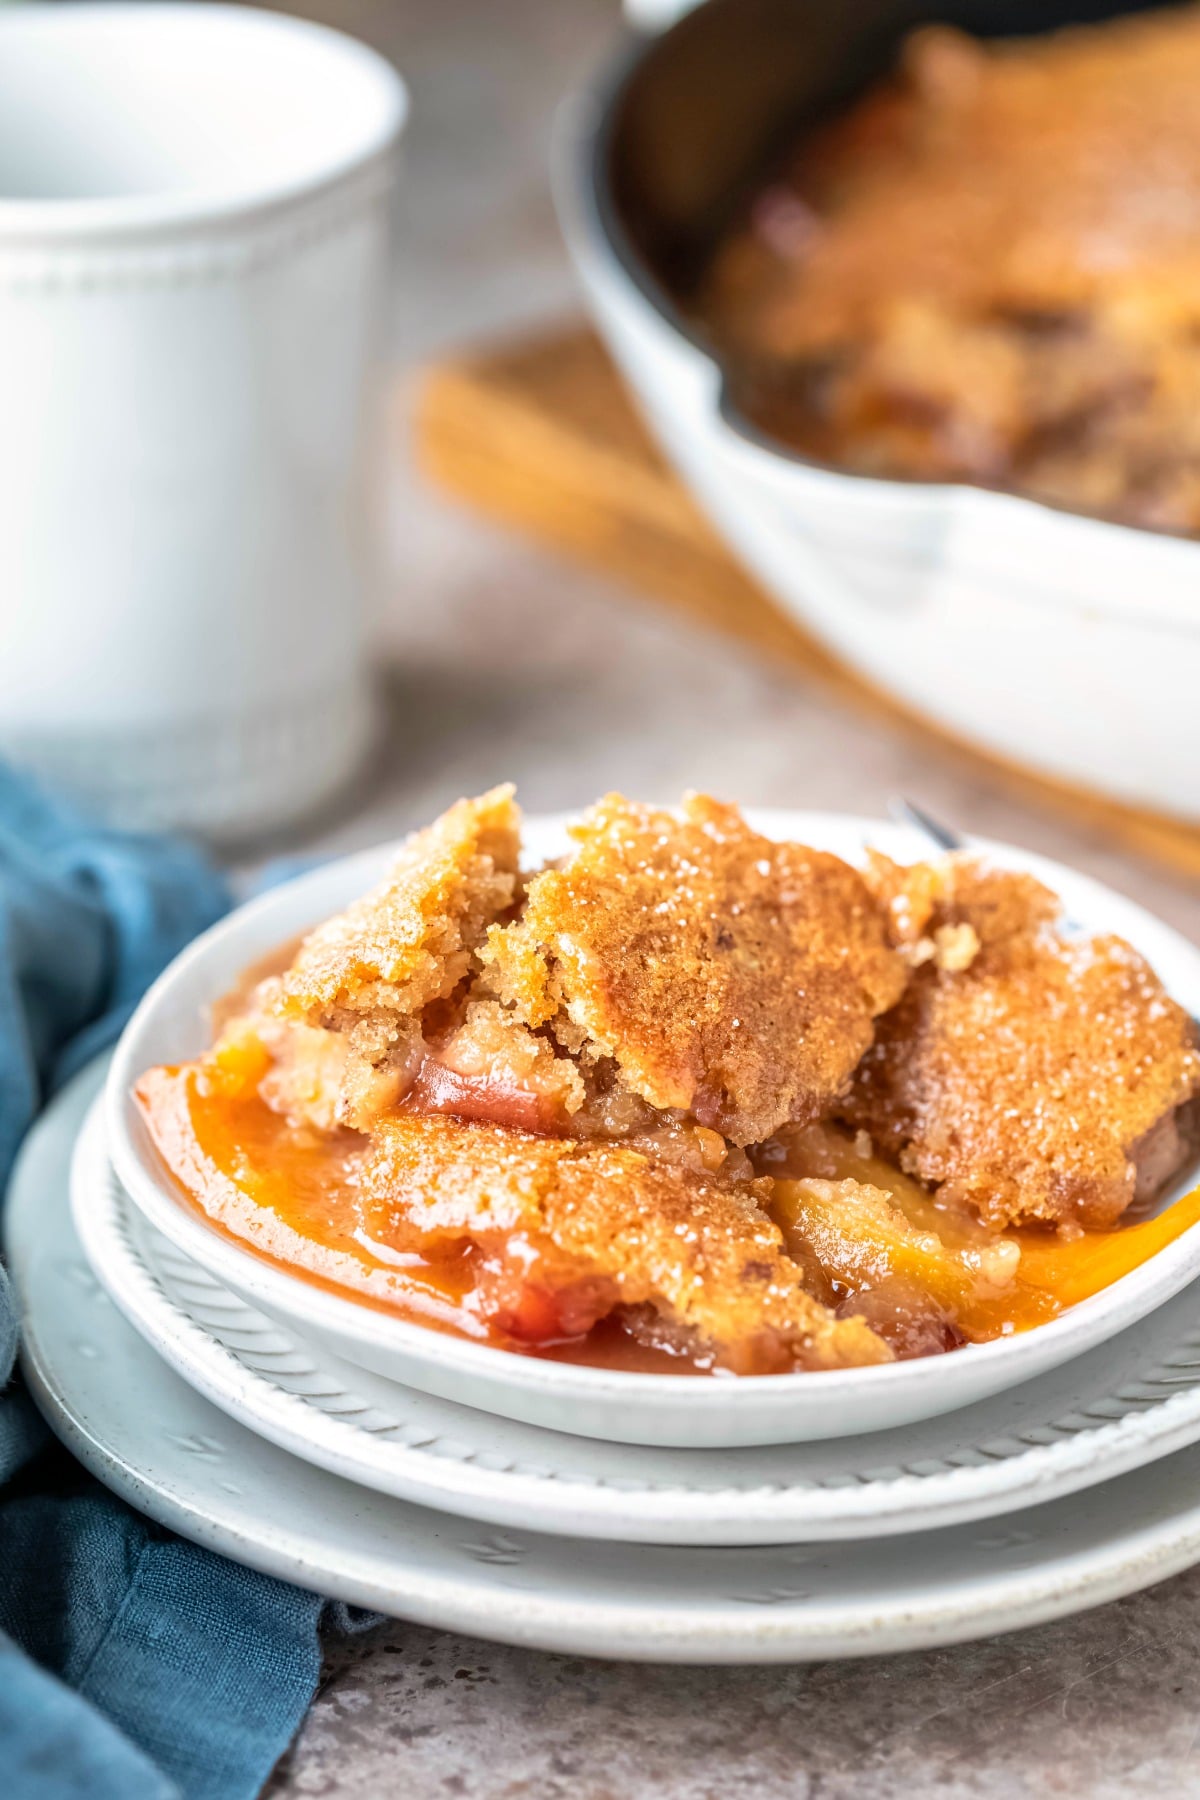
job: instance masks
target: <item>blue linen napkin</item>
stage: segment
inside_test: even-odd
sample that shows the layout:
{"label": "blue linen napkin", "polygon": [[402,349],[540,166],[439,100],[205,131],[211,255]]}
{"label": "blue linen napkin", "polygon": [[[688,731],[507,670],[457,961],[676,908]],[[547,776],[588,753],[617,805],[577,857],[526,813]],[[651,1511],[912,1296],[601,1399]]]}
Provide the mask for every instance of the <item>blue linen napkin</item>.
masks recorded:
{"label": "blue linen napkin", "polygon": [[[319,1679],[321,1621],[353,1630],[363,1618],[171,1536],[108,1493],[54,1443],[13,1372],[18,1332],[7,1276],[0,1268],[0,1664],[0,1765],[7,1800],[248,1800],[258,1792],[302,1719]],[[181,842],[123,834],[90,825],[0,763],[0,1192],[22,1137],[44,1100],[117,1034],[150,981],[188,940],[219,917],[230,900],[223,881],[199,852]]]}

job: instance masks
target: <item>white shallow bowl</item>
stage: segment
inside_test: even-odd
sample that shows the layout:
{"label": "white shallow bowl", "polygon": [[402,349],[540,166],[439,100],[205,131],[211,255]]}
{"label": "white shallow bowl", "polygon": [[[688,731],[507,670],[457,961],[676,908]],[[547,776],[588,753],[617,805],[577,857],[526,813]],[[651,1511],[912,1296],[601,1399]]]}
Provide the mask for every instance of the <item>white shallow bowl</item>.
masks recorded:
{"label": "white shallow bowl", "polygon": [[[744,428],[727,404],[721,370],[666,289],[678,245],[671,221],[652,225],[654,184],[687,212],[679,195],[705,191],[711,144],[746,134],[746,78],[723,83],[708,40],[719,32],[736,43],[733,0],[714,0],[563,111],[556,150],[556,192],[561,226],[595,320],[658,439],[727,541],[775,599],[844,660],[915,711],[995,755],[1111,796],[1192,820],[1200,818],[1194,697],[1200,684],[1200,543],[1062,512],[1034,501],[964,485],[938,485],[849,475],[810,463]],[[875,4],[852,25],[853,10],[792,6],[779,29],[812,37],[810,62],[824,64],[831,40],[886,29],[888,8]],[[637,84],[644,115],[652,86],[674,131],[630,129],[625,99]],[[642,239],[658,234],[649,252],[635,246],[627,217],[633,211]],[[763,5],[742,13],[747,31],[763,32]],[[767,75],[764,107],[780,108],[779,80]],[[636,200],[629,202],[610,172],[618,160]],[[656,19],[679,8],[653,6]]]}
{"label": "white shallow bowl", "polygon": [[[116,1047],[106,1086],[106,1122],[114,1168],[131,1197],[153,1225],[196,1262],[265,1313],[323,1341],[339,1356],[408,1386],[552,1429],[623,1442],[679,1446],[731,1447],[839,1437],[897,1426],[967,1405],[1055,1367],[1121,1331],[1167,1300],[1200,1273],[1200,1227],[1195,1227],[1113,1286],[1033,1331],[944,1356],[879,1367],[754,1378],[697,1380],[571,1366],[497,1349],[412,1324],[315,1286],[219,1233],[181,1202],[161,1163],[131,1095],[135,1080],[150,1066],[192,1059],[209,1044],[207,1009],[248,967],[361,894],[390,865],[395,845],[336,861],[240,908],[186,949],[149,991]],[[978,839],[993,859],[1028,870],[1059,892],[1071,916],[1088,927],[1120,932],[1147,955],[1174,996],[1192,1012],[1200,1011],[1200,951],[1134,903],[1052,861]],[[859,861],[868,842],[909,861],[924,853],[923,841],[908,829],[842,815],[751,811],[748,819],[768,836],[800,840]],[[530,864],[567,848],[564,818],[526,820],[525,841]],[[1163,1198],[1163,1206],[1192,1184],[1185,1180]]]}
{"label": "white shallow bowl", "polygon": [[113,1306],[83,1258],[66,1200],[72,1147],[97,1083],[92,1067],[53,1100],[22,1146],[3,1218],[4,1248],[22,1321],[22,1364],[33,1395],[57,1432],[91,1472],[141,1512],[214,1551],[317,1592],[431,1626],[568,1654],[689,1663],[779,1663],[881,1654],[963,1641],[1064,1616],[1160,1581],[1200,1558],[1200,1446],[1077,1495],[992,1521],[848,1544],[703,1548],[614,1543],[482,1526],[369,1490],[297,1459],[224,1414],[182,1380]]}
{"label": "white shallow bowl", "polygon": [[407,1388],[342,1361],[320,1340],[287,1328],[245,1303],[153,1229],[132,1203],[112,1172],[99,1100],[78,1135],[71,1167],[71,1211],[84,1253],[106,1292],[162,1359],[227,1416],[302,1460],[372,1490],[490,1524],[582,1538],[681,1545],[749,1545],[873,1539],[991,1517],[1093,1487],[1200,1440],[1200,1334],[1193,1295],[1186,1290],[1113,1339],[1049,1373],[946,1415],[859,1437],[798,1444],[703,1450],[613,1444],[521,1423]]}

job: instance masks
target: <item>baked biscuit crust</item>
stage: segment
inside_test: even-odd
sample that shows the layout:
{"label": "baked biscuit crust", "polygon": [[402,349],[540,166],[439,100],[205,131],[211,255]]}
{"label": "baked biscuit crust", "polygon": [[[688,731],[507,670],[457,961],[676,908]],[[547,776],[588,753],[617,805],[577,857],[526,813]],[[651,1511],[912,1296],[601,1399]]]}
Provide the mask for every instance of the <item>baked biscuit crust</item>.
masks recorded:
{"label": "baked biscuit crust", "polygon": [[489,978],[505,1002],[531,1027],[548,1027],[565,1046],[586,1058],[612,1057],[628,1087],[655,1108],[683,1110],[740,1146],[764,1139],[785,1122],[817,1119],[838,1099],[872,1037],[874,1018],[898,999],[906,977],[902,961],[887,944],[877,906],[858,873],[832,854],[767,839],[749,829],[737,810],[702,795],[686,799],[682,818],[609,794],[573,831],[577,847],[565,864],[532,877],[520,919],[491,929],[483,955]]}
{"label": "baked biscuit crust", "polygon": [[864,474],[1002,485],[1055,504],[1165,530],[1200,531],[1197,317],[1200,205],[1200,10],[1187,5],[1008,41],[976,40],[945,26],[922,27],[907,39],[893,72],[805,139],[785,176],[761,189],[748,222],[719,249],[701,304],[711,329],[727,345],[740,399],[766,427],[816,457]]}
{"label": "baked biscuit crust", "polygon": [[[876,856],[867,877],[887,909],[893,936],[917,966],[903,999],[881,1022],[841,1114],[906,1169],[953,1200],[970,1202],[990,1225],[1073,1220],[1087,1227],[1112,1226],[1135,1198],[1159,1188],[1187,1154],[1187,1122],[1177,1114],[1200,1090],[1200,1063],[1192,1021],[1166,993],[1147,961],[1120,937],[1071,938],[1057,930],[1058,901],[1033,879],[959,856],[905,870]],[[967,966],[947,967],[937,954],[938,936],[968,926],[979,944]]]}
{"label": "baked biscuit crust", "polygon": [[460,800],[429,827],[410,836],[388,877],[367,895],[310,933],[281,981],[276,1010],[314,1025],[344,1029],[371,1019],[389,1023],[418,1013],[432,1001],[448,996],[468,973],[488,926],[512,904],[517,890],[520,814],[508,784],[475,799]]}
{"label": "baked biscuit crust", "polygon": [[[709,1350],[718,1364],[744,1374],[855,1366],[892,1360],[888,1346],[858,1318],[839,1319],[803,1287],[803,1270],[784,1251],[781,1233],[759,1205],[768,1182],[723,1183],[625,1146],[537,1136],[482,1124],[403,1113],[379,1122],[359,1180],[364,1237],[428,1255],[432,1245],[470,1243],[505,1259],[480,1284],[496,1322],[514,1336],[542,1336],[546,1327],[545,1306],[560,1308],[564,1336],[579,1334],[614,1307],[647,1309],[685,1345]],[[524,1311],[534,1294],[537,1329],[528,1330]]]}

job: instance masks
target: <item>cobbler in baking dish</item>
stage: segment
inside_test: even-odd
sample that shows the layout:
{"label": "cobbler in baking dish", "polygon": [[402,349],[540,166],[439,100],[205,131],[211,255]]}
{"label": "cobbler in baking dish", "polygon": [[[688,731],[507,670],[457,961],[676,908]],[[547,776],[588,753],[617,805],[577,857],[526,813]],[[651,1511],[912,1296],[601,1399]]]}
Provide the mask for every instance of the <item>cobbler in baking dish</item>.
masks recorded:
{"label": "cobbler in baking dish", "polygon": [[741,405],[778,437],[849,472],[997,486],[1132,524],[1195,533],[1200,527],[1200,7],[1191,5],[1017,40],[982,42],[945,27],[925,27],[908,38],[894,71],[836,117],[811,131],[718,247],[698,303],[725,356]]}
{"label": "cobbler in baking dish", "polygon": [[217,1226],[297,1272],[423,1323],[515,1350],[625,1368],[758,1374],[857,1366],[947,1350],[1035,1325],[1131,1267],[1200,1215],[1190,1199],[1138,1224],[1120,1222],[1175,1175],[1188,1156],[1200,1068],[1192,1021],[1122,939],[1064,934],[1055,897],[1035,880],[961,856],[904,868],[876,854],[861,872],[830,853],[758,835],[733,807],[696,795],[670,813],[610,795],[583,816],[562,859],[526,871],[511,789],[458,804],[405,845],[388,877],[224,1003],[211,1050],[193,1064],[147,1071],[137,1096],[161,1156],[183,1191]]}

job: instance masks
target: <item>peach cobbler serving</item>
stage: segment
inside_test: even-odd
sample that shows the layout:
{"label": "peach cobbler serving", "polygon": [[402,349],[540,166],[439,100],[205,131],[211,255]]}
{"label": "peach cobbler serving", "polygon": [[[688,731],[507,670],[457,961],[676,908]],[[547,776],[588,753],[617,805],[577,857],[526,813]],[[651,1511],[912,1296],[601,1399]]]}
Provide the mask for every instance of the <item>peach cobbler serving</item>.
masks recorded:
{"label": "peach cobbler serving", "polygon": [[836,117],[811,130],[719,246],[698,304],[723,351],[741,405],[776,435],[814,457],[858,473],[992,485],[1141,526],[1200,533],[1200,6],[1188,6],[1015,40],[982,42],[944,26],[922,27],[907,40],[894,70]]}
{"label": "peach cobbler serving", "polygon": [[607,796],[572,829],[570,853],[534,871],[521,868],[520,817],[509,787],[458,804],[405,845],[388,877],[222,1004],[214,1046],[194,1064],[148,1071],[136,1092],[160,1155],[182,1189],[217,1226],[294,1271],[425,1324],[528,1353],[632,1369],[756,1374],[849,1367],[938,1352],[1030,1327],[1114,1279],[1200,1216],[1193,1197],[1142,1223],[1119,1223],[1177,1173],[1187,1157],[1200,1076],[1193,1023],[1127,942],[1066,933],[1055,896],[1034,880],[963,855],[904,868],[875,853],[862,873],[828,852],[759,836],[733,807],[693,795],[674,813]]}

